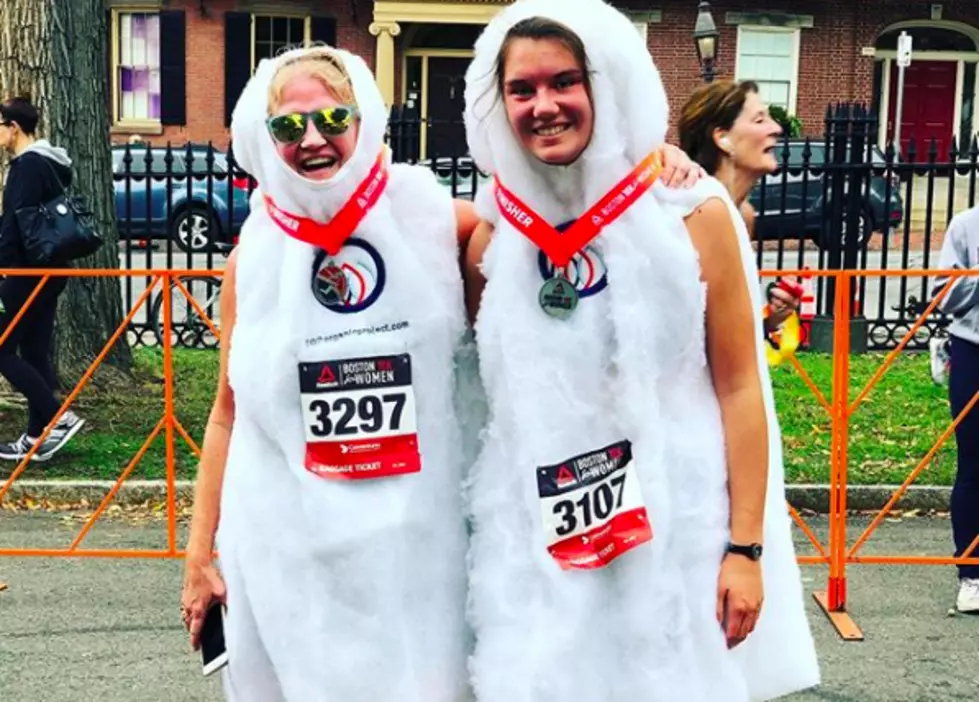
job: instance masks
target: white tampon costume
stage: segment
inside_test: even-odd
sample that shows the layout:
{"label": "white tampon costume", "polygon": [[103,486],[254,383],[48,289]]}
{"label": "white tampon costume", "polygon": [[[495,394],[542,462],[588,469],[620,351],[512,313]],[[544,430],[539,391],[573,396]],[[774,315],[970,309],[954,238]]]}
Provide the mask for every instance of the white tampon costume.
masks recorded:
{"label": "white tampon costume", "polygon": [[[487,188],[478,199],[479,214],[497,227],[482,263],[487,282],[475,330],[491,419],[482,453],[469,480],[472,520],[469,611],[477,642],[471,664],[478,702],[736,702],[769,699],[818,684],[819,676],[784,499],[780,439],[762,343],[761,318],[756,319],[755,336],[768,423],[770,464],[763,558],[765,601],[756,631],[739,647],[729,652],[715,613],[718,575],[730,527],[723,425],[705,354],[705,295],[698,258],[682,218],[700,203],[715,196],[727,204],[742,242],[742,264],[756,310],[761,308],[755,267],[743,222],[725,190],[710,178],[691,191],[670,191],[658,183],[608,226],[573,263],[568,279],[580,290],[578,308],[564,321],[544,314],[538,298],[546,275],[537,247],[503,215]],[[521,0],[498,14],[478,40],[467,76],[466,119],[470,149],[475,161],[552,226],[576,220],[665,140],[668,104],[659,75],[631,21],[599,0]],[[594,134],[584,154],[570,167],[547,167],[523,150],[508,123],[496,85],[495,62],[508,28],[534,15],[558,20],[582,37],[588,56],[595,117]],[[631,465],[653,537],[600,568],[564,570],[549,552],[563,533],[610,512],[609,496],[634,500],[628,480],[579,488],[624,455],[617,448],[581,462],[574,459],[624,441],[631,443]],[[554,483],[570,499],[544,498],[542,467],[556,466]]]}
{"label": "white tampon costume", "polygon": [[[262,198],[269,195],[287,215],[328,222],[363,185],[382,152],[387,113],[370,71],[360,58],[338,49],[292,51],[260,64],[235,109],[232,127],[236,156],[260,184],[240,238],[237,267],[237,315],[231,346],[229,376],[235,396],[236,413],[223,488],[218,547],[229,594],[226,631],[230,662],[225,681],[229,700],[252,702],[454,702],[467,699],[465,611],[465,524],[461,497],[462,449],[453,403],[453,356],[465,328],[452,200],[426,170],[384,162],[391,179],[337,256],[325,258],[318,248],[286,235],[271,218]],[[355,153],[330,182],[312,182],[281,161],[266,127],[269,86],[277,69],[298,56],[329,50],[342,61],[350,75],[362,120]],[[417,445],[421,471],[370,479],[375,461],[358,459],[394,442],[403,447]],[[337,454],[308,468],[310,444]]]}

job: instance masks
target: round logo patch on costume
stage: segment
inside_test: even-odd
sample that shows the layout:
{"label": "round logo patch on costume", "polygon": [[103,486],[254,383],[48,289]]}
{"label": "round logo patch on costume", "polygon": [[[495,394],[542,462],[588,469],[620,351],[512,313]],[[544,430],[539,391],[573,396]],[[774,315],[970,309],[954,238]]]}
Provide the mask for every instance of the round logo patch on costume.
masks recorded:
{"label": "round logo patch on costume", "polygon": [[[603,258],[596,248],[588,245],[583,251],[576,254],[563,270],[563,277],[574,287],[578,294],[578,298],[585,298],[601,292],[608,284],[606,267]],[[542,276],[545,280],[555,278],[555,268],[544,252],[540,250],[538,258],[539,269]],[[562,232],[572,226],[573,220],[554,227],[557,231]]]}
{"label": "round logo patch on costume", "polygon": [[386,277],[384,263],[378,251],[364,240],[352,237],[346,241],[341,250],[334,257],[322,250],[318,252],[313,264],[312,279],[312,290],[316,300],[326,308],[338,313],[355,313],[367,309],[378,299],[384,288]]}

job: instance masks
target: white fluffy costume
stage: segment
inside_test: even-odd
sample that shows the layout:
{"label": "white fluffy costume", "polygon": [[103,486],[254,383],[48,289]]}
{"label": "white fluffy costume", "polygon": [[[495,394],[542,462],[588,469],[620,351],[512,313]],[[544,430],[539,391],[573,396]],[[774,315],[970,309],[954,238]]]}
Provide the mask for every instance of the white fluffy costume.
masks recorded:
{"label": "white fluffy costume", "polygon": [[[460,437],[454,412],[453,355],[465,330],[454,215],[450,198],[425,169],[388,164],[391,181],[352,235],[362,243],[355,250],[348,241],[339,255],[373,250],[373,260],[346,258],[347,289],[372,302],[354,310],[331,308],[314,299],[312,280],[318,248],[285,235],[267,213],[262,197],[268,194],[285,212],[327,223],[367,178],[382,149],[387,113],[369,69],[361,59],[344,51],[323,48],[291,52],[261,63],[235,109],[232,127],[236,155],[260,185],[240,239],[237,267],[237,316],[231,343],[229,375],[237,406],[223,489],[218,546],[229,593],[226,632],[230,661],[225,683],[229,699],[250,702],[456,702],[467,698],[465,602],[466,529],[460,487],[463,475]],[[410,354],[421,472],[367,480],[335,480],[306,470],[306,422],[301,406],[299,364]],[[355,153],[332,180],[314,183],[295,172],[280,158],[266,127],[269,86],[277,69],[302,54],[330,50],[345,64],[362,117]]]}
{"label": "white fluffy costume", "polygon": [[[711,178],[690,191],[670,191],[658,183],[593,240],[591,261],[604,261],[608,285],[582,299],[568,320],[545,316],[537,299],[544,279],[537,247],[502,216],[486,190],[477,203],[480,215],[497,226],[482,263],[487,282],[476,327],[481,367],[491,418],[482,452],[469,480],[472,521],[469,611],[477,642],[470,668],[479,702],[734,702],[769,699],[817,684],[819,676],[784,499],[780,437],[763,349],[760,314],[755,329],[769,431],[770,469],[763,558],[765,601],[757,628],[745,643],[729,652],[715,613],[718,574],[730,528],[723,424],[705,353],[705,296],[697,254],[682,218],[711,196],[726,201],[742,242],[741,261],[756,310],[762,306],[745,226],[725,190]],[[657,70],[630,20],[599,0],[521,0],[499,13],[479,39],[466,79],[466,118],[470,149],[476,161],[552,226],[578,218],[665,140],[668,104]],[[588,54],[595,118],[593,139],[572,167],[547,167],[525,152],[511,131],[496,84],[495,61],[509,27],[534,15],[558,20],[580,35]],[[601,568],[563,570],[548,551],[537,470],[624,440],[631,442],[634,467],[654,537]]]}

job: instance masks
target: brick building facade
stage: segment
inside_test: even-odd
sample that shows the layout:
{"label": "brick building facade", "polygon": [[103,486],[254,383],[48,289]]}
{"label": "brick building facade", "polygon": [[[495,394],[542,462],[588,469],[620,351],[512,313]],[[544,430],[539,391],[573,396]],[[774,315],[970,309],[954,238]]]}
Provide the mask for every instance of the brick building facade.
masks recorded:
{"label": "brick building facade", "polygon": [[[362,55],[375,71],[381,88],[390,102],[411,104],[430,119],[458,119],[462,97],[461,81],[474,40],[485,23],[508,0],[271,0],[108,0],[112,34],[110,68],[114,113],[113,140],[121,142],[134,133],[152,141],[227,143],[227,116],[235,97],[260,56],[301,41],[328,41]],[[760,81],[767,100],[800,117],[807,134],[821,134],[827,105],[835,101],[860,100],[890,116],[894,106],[896,35],[904,29],[915,38],[914,62],[907,72],[902,135],[938,139],[941,149],[979,129],[977,94],[979,51],[979,0],[952,0],[936,3],[919,0],[716,0],[710,5],[721,34],[717,74]],[[664,78],[674,114],[700,79],[692,33],[698,4],[695,0],[617,0],[643,34]],[[893,117],[881,121],[881,144],[893,126]]]}
{"label": "brick building facade", "polygon": [[[331,42],[373,61],[375,42],[368,29],[372,19],[372,0],[282,0],[270,2],[247,0],[107,0],[110,54],[108,58],[112,107],[112,141],[122,143],[136,135],[154,143],[214,142],[221,147],[227,144],[229,117],[236,98],[260,57],[305,41]],[[135,88],[135,100],[126,94],[125,88]]]}

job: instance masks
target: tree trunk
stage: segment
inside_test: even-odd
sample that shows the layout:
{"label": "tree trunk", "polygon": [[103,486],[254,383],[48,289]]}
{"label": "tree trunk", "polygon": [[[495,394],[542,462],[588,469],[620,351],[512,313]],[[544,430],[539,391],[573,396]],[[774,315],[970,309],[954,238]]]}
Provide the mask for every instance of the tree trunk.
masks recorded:
{"label": "tree trunk", "polygon": [[[27,95],[42,113],[38,134],[65,148],[73,160],[73,190],[85,196],[97,220],[106,244],[92,256],[75,262],[76,267],[118,269],[119,263],[111,164],[109,100],[108,95],[108,38],[104,0],[0,0],[0,95],[4,98],[20,94]],[[95,358],[123,320],[119,278],[71,278],[60,302],[56,328],[56,362],[61,375],[73,378]],[[131,365],[131,352],[125,334],[106,360],[126,372]]]}

